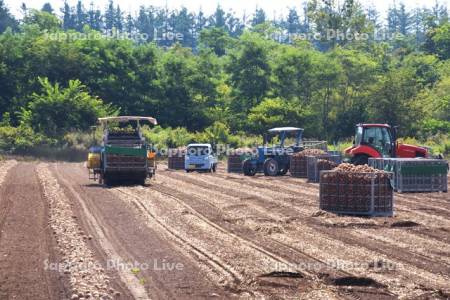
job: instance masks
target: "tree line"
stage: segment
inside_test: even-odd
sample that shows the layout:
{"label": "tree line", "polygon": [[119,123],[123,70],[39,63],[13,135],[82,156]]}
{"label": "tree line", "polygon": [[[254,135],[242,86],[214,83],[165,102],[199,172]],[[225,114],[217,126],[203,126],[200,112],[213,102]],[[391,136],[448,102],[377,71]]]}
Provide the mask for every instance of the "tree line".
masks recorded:
{"label": "tree line", "polygon": [[[352,136],[356,122],[385,122],[400,126],[401,135],[441,139],[450,132],[450,26],[445,7],[437,2],[434,8],[406,10],[402,4],[390,8],[385,25],[374,9],[365,10],[357,1],[347,0],[340,6],[333,1],[307,1],[301,14],[292,8],[286,18],[268,20],[264,11],[260,8],[248,19],[240,19],[218,7],[212,16],[204,16],[201,12],[192,13],[183,8],[169,12],[166,8],[142,7],[135,17],[126,15],[111,0],[104,13],[90,6],[87,10],[80,1],[74,8],[65,4],[61,15],[55,13],[49,4],[38,10],[24,8],[24,17],[17,21],[0,0],[0,99],[0,138],[14,140],[14,136],[24,136],[39,143],[48,138],[60,140],[69,132],[88,130],[98,116],[113,114],[146,115],[155,116],[163,127],[183,127],[190,131],[223,131],[236,135],[259,134],[274,126],[304,126],[306,135],[335,141]],[[139,42],[128,39],[104,38],[71,38],[66,34],[81,32],[89,36],[111,30],[147,32],[151,36],[153,28],[162,26],[171,31],[176,30],[192,38],[179,41],[157,41]],[[377,28],[399,33],[388,39],[342,39],[337,36],[324,38],[331,29],[353,36],[371,32]],[[273,34],[279,34],[322,33],[319,39],[274,39]]]}
{"label": "tree line", "polygon": [[[44,4],[41,10],[59,16],[61,20],[61,29],[83,31],[84,26],[88,26],[92,29],[103,32],[116,31],[131,34],[144,33],[147,39],[141,42],[156,41],[159,46],[170,46],[179,41],[182,46],[197,49],[200,34],[204,29],[213,28],[222,28],[232,37],[238,37],[247,29],[267,22],[287,35],[304,34],[316,31],[325,35],[325,31],[332,30],[339,32],[366,32],[384,34],[399,33],[414,41],[414,46],[419,47],[426,39],[426,35],[430,28],[435,28],[441,24],[448,22],[448,9],[446,5],[437,0],[431,8],[419,7],[407,9],[404,3],[397,4],[393,1],[385,16],[381,15],[373,4],[363,7],[357,0],[346,0],[340,6],[337,1],[329,0],[311,0],[303,2],[300,9],[293,7],[281,12],[270,19],[262,8],[256,8],[254,12],[245,13],[239,18],[233,10],[226,11],[219,5],[211,15],[207,15],[201,10],[193,12],[184,7],[170,10],[166,7],[141,6],[137,12],[124,12],[113,0],[109,0],[107,7],[100,9],[91,2],[86,6],[81,0],[74,6],[70,6],[66,0],[60,11],[56,11],[49,3]],[[321,49],[328,49],[336,44],[343,44],[348,41],[316,41],[315,46]],[[4,22],[0,23],[0,33],[8,26],[16,27],[19,22],[13,18],[3,17]],[[160,39],[164,35],[173,35],[180,34],[183,38],[178,40],[172,39]],[[25,18],[32,10],[22,3],[22,13]],[[287,37],[279,41],[287,43],[293,41]],[[6,14],[7,10],[2,4],[0,11]]]}

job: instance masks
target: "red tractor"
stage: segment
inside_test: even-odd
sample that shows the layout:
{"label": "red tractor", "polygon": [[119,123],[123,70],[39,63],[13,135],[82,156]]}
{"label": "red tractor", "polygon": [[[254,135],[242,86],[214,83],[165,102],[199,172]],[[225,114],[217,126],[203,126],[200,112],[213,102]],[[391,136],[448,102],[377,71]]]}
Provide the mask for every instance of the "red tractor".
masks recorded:
{"label": "red tractor", "polygon": [[370,157],[376,158],[387,157],[411,158],[420,157],[429,157],[429,152],[427,148],[404,144],[400,144],[397,142],[396,129],[387,124],[358,124],[356,127],[356,132],[353,144],[354,145],[344,150],[346,155],[351,157],[350,162],[357,165],[367,164]]}

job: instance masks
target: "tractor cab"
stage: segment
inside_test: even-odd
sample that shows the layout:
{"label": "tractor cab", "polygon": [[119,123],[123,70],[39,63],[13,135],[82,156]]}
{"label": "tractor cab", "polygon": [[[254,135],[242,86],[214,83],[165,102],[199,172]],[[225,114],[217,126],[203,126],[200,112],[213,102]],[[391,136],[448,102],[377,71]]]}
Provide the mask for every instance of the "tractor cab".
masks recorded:
{"label": "tractor cab", "polygon": [[[304,129],[300,128],[292,127],[281,127],[279,128],[275,128],[268,130],[268,134],[264,134],[264,145],[267,145],[269,143],[278,141],[278,144],[274,148],[284,149],[288,148],[296,152],[300,151],[303,133]],[[290,146],[285,146],[288,145]]]}
{"label": "tractor cab", "polygon": [[389,157],[395,158],[396,157],[410,158],[415,157],[427,157],[427,149],[422,147],[397,143],[397,136],[396,129],[387,124],[357,124],[356,129],[355,136],[353,141],[353,145],[345,150],[345,154],[351,157],[350,161],[354,164],[358,165],[363,164],[367,164],[370,157],[376,158]]}
{"label": "tractor cab", "polygon": [[302,141],[303,129],[294,127],[282,127],[270,129],[264,136],[264,145],[257,147],[257,155],[247,159],[243,163],[243,171],[245,175],[252,176],[259,172],[263,172],[267,176],[285,175],[289,169],[290,161],[290,157],[292,154],[303,150]]}

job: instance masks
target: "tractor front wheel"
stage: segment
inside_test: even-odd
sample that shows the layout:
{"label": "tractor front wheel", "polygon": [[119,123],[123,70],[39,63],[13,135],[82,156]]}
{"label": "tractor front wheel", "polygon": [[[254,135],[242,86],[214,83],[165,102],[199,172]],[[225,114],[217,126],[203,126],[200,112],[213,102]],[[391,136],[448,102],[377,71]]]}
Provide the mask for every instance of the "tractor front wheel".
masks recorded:
{"label": "tractor front wheel", "polygon": [[248,160],[244,160],[243,165],[243,171],[244,175],[249,176],[254,176],[256,174],[256,170],[251,160],[247,159]]}
{"label": "tractor front wheel", "polygon": [[265,176],[277,176],[280,170],[279,171],[279,166],[278,162],[275,159],[269,158],[265,160],[264,165],[264,172]]}

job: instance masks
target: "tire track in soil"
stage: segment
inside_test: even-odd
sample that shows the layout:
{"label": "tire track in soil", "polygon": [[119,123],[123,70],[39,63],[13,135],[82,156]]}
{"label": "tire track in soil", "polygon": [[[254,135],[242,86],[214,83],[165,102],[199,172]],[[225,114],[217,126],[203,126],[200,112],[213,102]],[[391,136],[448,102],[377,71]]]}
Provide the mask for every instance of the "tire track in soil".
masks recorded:
{"label": "tire track in soil", "polygon": [[137,195],[123,189],[114,189],[126,196],[126,201],[129,201],[141,212],[148,215],[162,231],[166,232],[172,239],[174,239],[179,246],[187,248],[187,252],[192,252],[194,256],[198,257],[200,261],[205,261],[210,264],[215,271],[220,274],[223,274],[222,277],[228,277],[230,283],[239,284],[243,280],[242,276],[221,260],[216,256],[203,250],[190,241],[190,240],[183,237],[172,228],[168,226],[163,222],[149,209],[145,206]]}
{"label": "tire track in soil", "polygon": [[[116,189],[133,200],[154,220],[177,238],[188,244],[188,240],[195,241],[190,246],[210,257],[213,251],[220,254],[221,258],[216,256],[214,260],[220,263],[221,267],[229,270],[233,270],[234,277],[240,279],[225,288],[252,295],[251,297],[263,298],[268,296],[278,298],[280,297],[279,293],[270,289],[262,288],[254,286],[254,274],[257,273],[265,274],[270,272],[252,271],[251,273],[248,269],[255,269],[255,265],[275,265],[275,263],[282,265],[289,264],[284,259],[257,246],[248,241],[225,230],[192,209],[177,198],[167,193],[160,191],[158,187],[151,185],[150,192],[140,188]],[[161,199],[169,209],[169,211],[174,212],[181,209],[184,215],[192,214],[192,217],[206,235],[211,235],[218,248],[214,250],[212,245],[207,243],[204,246],[200,240],[193,237],[197,235],[192,232],[199,231],[198,228],[191,227],[188,220],[180,220],[185,227],[184,230],[189,234],[181,233],[182,229],[175,229],[176,225],[169,226],[164,224],[162,216],[158,217],[155,207],[150,207],[146,206],[143,200],[151,200],[153,202],[159,197],[155,194],[158,193],[165,199]],[[232,249],[234,257],[225,254],[225,249]],[[174,215],[169,217],[164,218],[164,220],[176,218],[178,216]],[[286,291],[283,289],[283,298],[287,296]],[[203,242],[209,237],[203,236]],[[175,205],[169,203],[170,201],[174,201]],[[143,198],[144,194],[149,197]],[[243,265],[246,269],[241,269]],[[293,288],[289,284],[288,288]],[[232,261],[234,266],[230,265]],[[177,208],[176,205],[182,206]],[[186,234],[186,238],[182,237]],[[243,258],[249,256],[247,259]]]}
{"label": "tire track in soil", "polygon": [[[323,280],[328,283],[332,280],[344,277],[351,277],[354,275],[342,270],[338,270],[331,268],[323,261],[319,259],[282,242],[268,238],[265,236],[235,225],[223,219],[223,214],[217,208],[210,205],[206,206],[188,194],[182,193],[174,189],[159,185],[151,188],[172,198],[207,221],[212,226],[217,227],[221,230],[233,235],[237,235],[241,239],[250,243],[252,247],[258,249],[262,248],[265,252],[269,251],[286,260],[308,262],[305,264],[316,265],[315,271],[311,272],[308,270],[301,270],[304,274],[308,274],[311,280],[321,281]],[[377,299],[385,299],[396,298],[387,291],[376,291],[360,289],[353,289],[352,291],[345,289],[335,291],[342,296],[347,296],[353,299],[360,299],[361,296],[365,296],[365,299],[370,299],[371,296],[377,295]],[[294,265],[293,263],[286,262],[285,266]]]}
{"label": "tire track in soil", "polygon": [[[183,249],[169,241],[166,235],[153,228],[149,228],[139,215],[138,219],[135,213],[135,207],[128,205],[114,194],[112,190],[95,184],[91,184],[87,178],[87,173],[80,164],[62,164],[57,167],[61,177],[67,178],[75,192],[80,196],[99,223],[103,230],[107,239],[116,247],[118,252],[124,259],[124,263],[140,262],[149,263],[150,268],[140,270],[139,276],[150,296],[159,299],[184,299],[217,297],[222,298],[229,298],[234,296],[233,291],[225,291],[219,286],[204,277],[204,270],[197,266],[198,262],[194,261],[190,255],[185,253]],[[169,263],[180,263],[184,266],[182,271],[158,270],[153,268],[155,259],[160,263],[164,260]],[[96,236],[96,232],[91,230],[92,234]],[[100,247],[97,251],[102,251]]]}
{"label": "tire track in soil", "polygon": [[[417,230],[413,230],[409,232],[414,232],[417,236],[421,235],[422,236],[426,236],[428,239],[431,236],[436,239],[436,243],[440,243],[444,237],[444,242],[446,241],[445,236],[440,235],[436,236],[437,235],[429,233],[424,235],[421,231],[420,234]],[[385,232],[388,236],[383,242],[391,241],[391,239],[395,239],[397,237],[395,233],[389,234],[391,233],[387,231]],[[300,192],[294,193],[294,191],[289,189],[287,193],[283,187],[283,194],[296,195],[300,194],[298,193]],[[258,186],[262,187],[267,189],[269,187],[259,182],[257,182]],[[425,255],[429,252],[425,248],[425,250],[417,254],[420,255]],[[444,259],[441,259],[442,262],[448,266],[448,262]],[[450,251],[450,248],[446,247],[449,245],[442,245],[442,246],[447,248],[447,251]],[[386,228],[385,226],[373,226],[373,227],[377,227]],[[392,242],[391,245],[396,245],[396,242]],[[442,251],[438,254],[442,256]],[[255,179],[250,178],[250,180],[254,181]],[[310,185],[309,183],[305,183],[306,185]],[[239,178],[240,177],[234,176],[235,178]],[[412,251],[417,250],[415,249],[411,249]],[[274,185],[270,184],[268,185],[274,187],[272,186]],[[223,178],[223,175],[219,177]],[[313,195],[316,197],[317,199],[317,195]],[[372,228],[372,226],[369,226],[369,228]],[[376,225],[374,224],[369,224],[372,225]],[[444,234],[444,232],[441,233]]]}
{"label": "tire track in soil", "polygon": [[[154,185],[152,188],[169,194],[176,197],[181,201],[189,201],[194,207],[193,209],[197,211],[203,211],[208,207],[209,214],[214,216],[205,216],[213,222],[217,223],[220,222],[221,226],[231,227],[234,233],[240,232],[240,236],[245,235],[245,239],[252,235],[253,242],[267,248],[267,245],[271,245],[269,251],[276,253],[282,252],[284,254],[279,254],[291,259],[293,258],[299,261],[305,261],[317,265],[317,263],[322,264],[323,271],[320,273],[320,269],[316,269],[316,276],[323,277],[327,276],[326,271],[330,272],[328,276],[332,275],[331,277],[353,276],[349,273],[344,271],[335,271],[337,270],[330,271],[330,267],[325,265],[326,263],[300,250],[290,246],[286,243],[283,243],[269,238],[265,238],[261,235],[257,235],[250,230],[246,229],[226,221],[221,214],[221,208],[213,207],[202,201],[198,200],[199,196],[191,194],[186,190],[181,191],[164,186],[158,185]],[[378,291],[378,297],[392,297],[388,292]],[[359,293],[367,297],[367,291]],[[216,212],[210,213],[211,210]],[[175,184],[171,184],[171,186],[175,186]],[[209,196],[205,194],[205,198]]]}
{"label": "tire track in soil", "polygon": [[[439,261],[447,266],[450,266],[450,247],[444,243],[441,243],[437,241],[430,241],[430,239],[413,236],[408,232],[397,229],[390,228],[388,229],[384,228],[370,229],[372,228],[362,229],[355,228],[354,232],[362,236],[382,242],[393,244],[408,251],[415,252],[428,257],[428,254],[432,254],[432,259]],[[410,243],[413,238],[420,242],[416,244]]]}
{"label": "tire track in soil", "polygon": [[[325,289],[317,288],[316,288],[308,292],[306,296],[301,299],[316,299],[315,295],[321,295],[323,299],[336,299],[334,294],[330,294],[329,288]],[[340,299],[346,298],[355,299],[359,299],[354,292],[349,292],[345,289],[341,289],[339,295]],[[131,195],[125,190],[119,189],[119,192],[131,196],[141,203],[137,204],[143,207],[147,211],[149,211],[145,207],[140,199],[142,195],[142,191],[138,191],[138,195]],[[196,213],[199,216],[205,221],[209,223],[210,225],[223,232],[227,232],[224,229],[211,222],[206,218]],[[272,278],[269,282],[268,278],[264,284],[264,285],[271,286],[276,286],[280,284],[276,282],[276,278]],[[296,286],[296,282],[294,285],[286,285],[286,282],[281,284],[282,287],[294,288]],[[184,203],[175,197],[169,196],[174,199],[179,203],[186,207]],[[367,290],[359,294],[366,295],[370,295],[373,293]],[[273,254],[268,253],[263,249],[261,249],[264,255],[265,254],[273,257]],[[387,295],[386,299],[391,299],[391,295]],[[256,250],[261,248],[255,245]],[[155,186],[152,186],[150,188],[154,190]],[[278,243],[277,247],[280,247],[281,243]],[[286,244],[284,247],[290,248]],[[348,274],[343,272],[339,272],[342,274]],[[296,251],[291,248],[290,252],[291,251]],[[330,271],[336,273],[336,271],[332,270]],[[260,277],[259,281],[263,281]],[[380,292],[376,294],[381,295]],[[283,299],[287,297],[284,295]],[[153,214],[149,212],[151,216]],[[299,297],[295,297],[296,300]],[[236,236],[235,238],[240,238]],[[304,254],[302,256],[304,259]],[[326,268],[330,269],[329,267]]]}
{"label": "tire track in soil", "polygon": [[36,173],[36,163],[18,163],[14,161],[0,165],[0,217],[0,299],[60,299],[68,297],[68,292],[65,288],[65,284],[57,272],[45,270],[46,260],[50,262],[57,260],[57,254],[55,250],[55,243],[47,226],[48,222],[48,209]]}
{"label": "tire track in soil", "polygon": [[[420,256],[426,259],[434,259],[434,257],[428,257],[423,253],[416,253],[416,255],[420,257]],[[207,179],[208,181],[208,176],[204,176],[202,175],[200,176],[203,184],[208,184]],[[450,265],[443,260],[442,261],[443,263],[450,267]],[[291,195],[283,192],[279,192],[280,195],[284,194],[289,195]],[[278,203],[285,204],[287,204],[282,201],[278,201]],[[266,186],[261,188],[267,189],[270,188]],[[379,245],[379,248],[381,249],[383,248],[382,246],[384,245]],[[293,203],[289,203],[293,206],[295,206],[295,204]],[[315,198],[318,198],[317,195],[314,195]],[[390,244],[396,246],[396,244],[394,243]],[[238,192],[236,196],[240,196]],[[450,248],[446,249],[450,251]],[[297,193],[297,197],[298,195],[300,193]],[[311,214],[313,213],[311,210]],[[318,224],[316,225],[320,225],[322,224]],[[392,236],[390,237],[394,237],[396,236]],[[439,264],[435,264],[436,266]],[[179,174],[178,172],[177,174]],[[388,233],[387,231],[386,233]],[[376,242],[375,240],[374,242]],[[399,249],[401,249],[400,247]],[[217,186],[216,187],[217,189]]]}
{"label": "tire track in soil", "polygon": [[[269,178],[265,176],[249,177],[240,175],[216,173],[216,176],[225,179],[235,180],[242,184],[249,182],[256,186],[266,188],[270,186],[274,188],[278,188],[283,187],[284,192],[296,195],[300,192],[308,195],[317,196],[318,192],[318,184],[305,182],[304,179],[293,178],[285,176],[276,179],[274,178]],[[428,193],[425,193],[420,196],[415,196],[412,194],[405,194],[395,193],[396,205],[403,209],[410,211],[410,204],[416,205],[416,209],[428,209],[432,208],[434,213],[445,218],[450,218],[450,196],[446,193],[441,193],[443,198],[435,198],[438,199],[444,199],[444,201],[438,201],[430,200],[432,194]],[[427,204],[422,206],[422,203],[409,200],[408,198],[414,198]],[[426,214],[425,216],[429,215],[431,219],[435,216],[432,214]],[[300,186],[302,189],[298,190]],[[262,180],[265,183],[261,183]]]}
{"label": "tire track in soil", "polygon": [[[271,188],[283,190],[279,193],[297,197],[301,194],[311,196],[316,201],[306,198],[306,203],[302,202],[302,206],[317,207],[318,199],[318,191],[317,187],[311,186],[312,184],[299,181],[297,187],[284,183],[284,178],[277,183],[273,183],[273,178],[269,181],[264,179],[264,176],[257,179],[249,177],[235,175],[233,176],[219,174],[215,176],[226,180],[230,177],[234,180],[239,180],[238,184],[249,186],[256,186],[265,189]],[[427,209],[426,206],[411,209],[407,206],[395,204],[397,213],[396,217],[406,217],[404,220],[410,220],[425,225],[436,228],[438,226],[437,231],[443,231],[438,229],[441,228],[450,228],[450,214],[445,214],[445,212],[440,211],[439,208],[433,209],[433,212],[438,212],[438,215],[428,214],[416,210]],[[442,236],[436,235],[436,230],[433,231],[425,230],[427,228],[420,227],[415,230],[416,233],[422,228],[424,232],[419,233],[422,235],[427,235],[431,238],[434,238],[440,241],[442,240]],[[305,192],[304,188],[316,192]],[[266,181],[266,184],[259,182],[259,179]],[[394,194],[396,198],[395,203],[398,203],[397,198],[398,194]],[[405,213],[409,213],[410,215],[406,216]],[[411,214],[416,216],[414,218]]]}
{"label": "tire track in soil", "polygon": [[[60,176],[59,180],[66,190],[61,192],[68,196],[70,195],[78,201],[79,206],[85,218],[86,223],[89,223],[89,227],[94,231],[95,231],[98,238],[97,241],[108,260],[117,261],[124,261],[117,252],[115,248],[107,238],[101,226],[89,210],[80,195],[77,193],[66,179]],[[116,271],[119,278],[126,286],[126,288],[131,294],[134,299],[144,300],[149,298],[145,290],[134,275],[127,269],[117,269]],[[53,172],[59,175],[57,166],[56,167]]]}
{"label": "tire track in soil", "polygon": [[[450,234],[449,236],[450,227],[447,221],[450,217],[448,215],[444,216],[445,219],[439,216],[418,212],[414,209],[409,209],[404,206],[400,206],[408,209],[397,208],[396,210],[395,223],[406,221],[413,221],[420,226],[410,228],[406,227],[403,228],[404,231],[412,232],[414,235],[430,238],[440,242],[444,242],[450,245]],[[218,176],[225,179],[229,177],[239,180],[241,184],[247,184],[244,180],[248,178],[252,183],[262,188],[266,188],[268,186],[258,180],[268,181],[270,186],[277,184],[276,188],[283,187],[283,192],[287,190],[291,195],[296,196],[300,193],[305,193],[299,187],[284,183],[285,177],[280,181],[276,182],[276,180],[272,178],[261,177],[257,179],[255,178],[241,176],[233,174],[225,173]],[[298,182],[300,186],[308,189],[315,188],[319,186],[309,183],[302,182],[302,179],[288,178],[289,179]],[[389,221],[388,224],[375,224],[379,227],[390,227]],[[395,203],[399,202],[398,197],[402,195],[397,193],[395,195]],[[317,189],[316,193],[312,195],[317,199]],[[426,199],[421,199],[426,203],[427,203]],[[444,221],[444,224],[438,223]]]}
{"label": "tire track in soil", "polygon": [[[392,256],[391,250],[402,252],[403,255],[393,255],[400,261],[406,261],[411,265],[420,267],[426,270],[430,270],[429,265],[423,262],[423,256],[419,255],[415,255],[408,252],[404,253],[403,249],[389,247],[384,244],[373,241],[369,241],[372,247],[370,247],[373,251],[384,253],[388,258]],[[358,245],[360,247],[367,248],[368,240],[358,240],[357,237],[349,237],[349,233],[343,232],[338,232],[335,230],[328,228],[325,230],[319,226],[313,226],[314,229],[326,235],[333,239],[337,236],[339,240]],[[191,183],[195,185],[201,186],[203,182],[199,182],[194,179],[181,175],[182,173],[175,173],[171,172],[168,176],[176,177],[178,175],[183,176],[182,181],[187,181],[191,180]],[[242,198],[241,196],[243,192],[238,191],[237,193],[229,188],[222,187],[222,193],[229,195],[234,194],[234,196]],[[435,271],[438,267],[442,271],[442,267],[429,259],[426,261],[432,264],[431,271]],[[274,203],[268,203],[259,197],[253,197],[253,200],[257,200],[260,202],[266,202],[265,207],[270,207]],[[280,211],[284,215],[292,215],[292,207],[291,210]],[[216,186],[209,185],[206,189],[221,189]],[[303,220],[311,225],[311,219]],[[277,203],[283,206],[283,203]],[[409,256],[414,256],[413,259]],[[390,248],[390,250],[385,249]]]}

